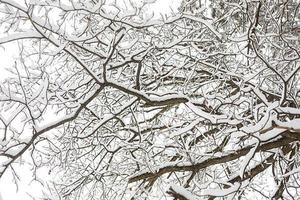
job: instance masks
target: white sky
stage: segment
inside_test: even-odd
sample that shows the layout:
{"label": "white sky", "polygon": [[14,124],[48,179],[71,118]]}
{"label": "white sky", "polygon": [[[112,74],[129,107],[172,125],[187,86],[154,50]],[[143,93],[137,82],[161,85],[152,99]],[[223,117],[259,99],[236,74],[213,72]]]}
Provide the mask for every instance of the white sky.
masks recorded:
{"label": "white sky", "polygon": [[[0,200],[33,200],[28,194],[30,194],[38,197],[37,199],[41,198],[42,194],[43,186],[34,180],[32,183],[32,173],[30,169],[30,165],[27,163],[17,166],[15,163],[16,170],[20,176],[20,181],[18,191],[12,179],[11,170],[7,170],[6,172],[0,180]],[[0,82],[9,77],[9,73],[6,69],[12,67],[18,55],[18,49],[16,43],[12,44],[0,45]],[[150,6],[145,7],[150,13],[154,12],[155,16],[170,14],[172,10],[176,12],[180,4],[181,0],[158,0]],[[48,179],[46,169],[41,169],[42,172],[38,172],[43,175],[42,179]],[[142,0],[132,0],[138,2],[144,1]],[[26,156],[23,157],[25,161],[26,160]],[[149,0],[144,0],[145,1],[149,2]],[[124,0],[125,2],[130,0]],[[2,36],[0,33],[0,37]],[[19,1],[20,0],[14,0]],[[60,1],[66,1],[62,0]]]}
{"label": "white sky", "polygon": [[17,55],[16,54],[16,47],[18,46],[6,44],[4,45],[0,45],[0,81],[2,81],[10,75],[6,69],[10,68],[14,63],[14,59]]}

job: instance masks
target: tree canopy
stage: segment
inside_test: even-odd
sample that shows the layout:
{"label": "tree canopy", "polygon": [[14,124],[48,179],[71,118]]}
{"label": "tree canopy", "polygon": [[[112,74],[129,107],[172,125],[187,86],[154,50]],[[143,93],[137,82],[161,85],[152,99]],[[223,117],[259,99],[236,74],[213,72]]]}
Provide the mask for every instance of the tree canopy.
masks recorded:
{"label": "tree canopy", "polygon": [[49,190],[53,191],[51,199],[176,199],[181,200],[214,199],[295,199],[299,195],[300,84],[300,2],[296,0],[225,0],[207,1],[183,0],[178,10],[164,16],[156,17],[146,10],[154,1],[51,0],[31,1],[0,0],[0,43],[4,49],[9,44],[18,46],[18,58],[10,69],[12,76],[0,85],[0,177],[16,164],[25,152],[30,152],[35,169],[44,166],[49,167],[49,173],[55,178],[53,186]]}

